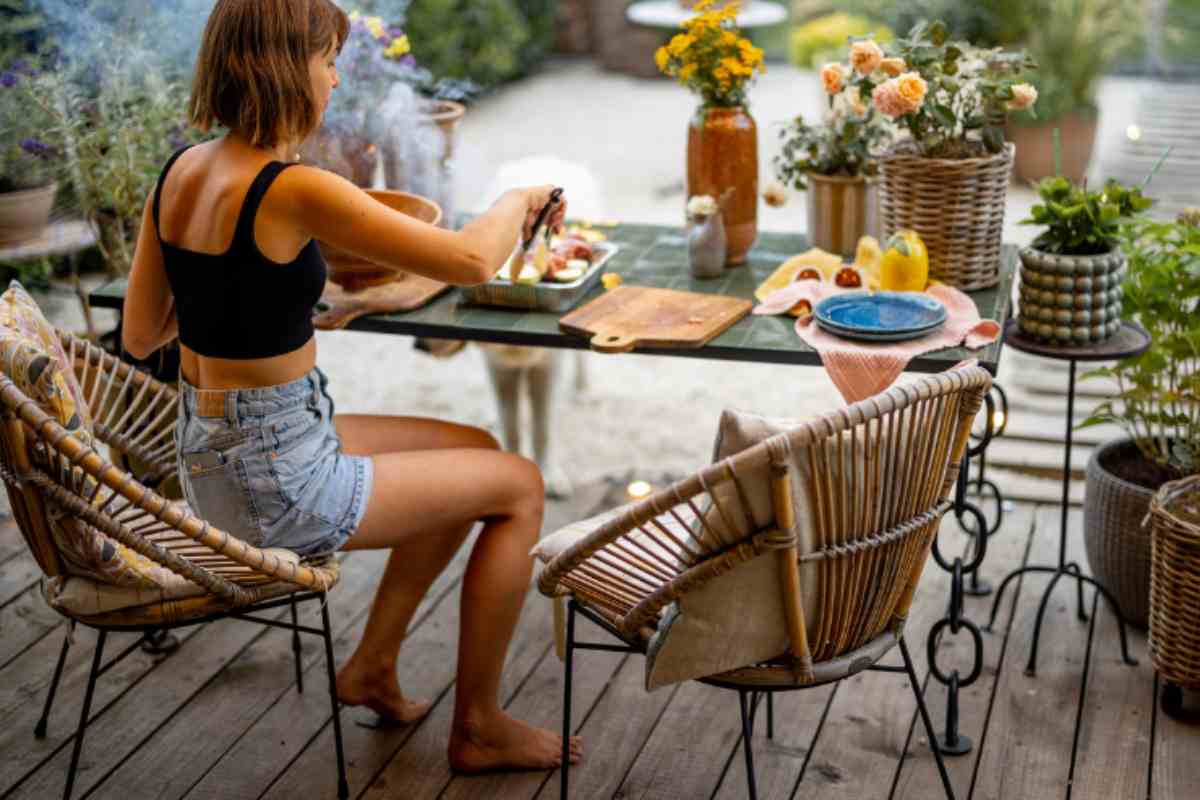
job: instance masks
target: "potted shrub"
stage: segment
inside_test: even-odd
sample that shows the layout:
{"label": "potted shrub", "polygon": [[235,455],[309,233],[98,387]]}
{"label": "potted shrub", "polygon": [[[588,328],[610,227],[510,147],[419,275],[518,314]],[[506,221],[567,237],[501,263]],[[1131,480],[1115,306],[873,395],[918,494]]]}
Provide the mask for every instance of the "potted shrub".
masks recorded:
{"label": "potted shrub", "polygon": [[890,127],[880,113],[866,101],[865,83],[883,78],[885,68],[896,70],[897,64],[890,62],[885,65],[881,50],[872,39],[863,39],[852,44],[852,59],[857,55],[858,65],[835,62],[823,65],[820,74],[830,105],[822,124],[810,126],[799,116],[781,132],[782,148],[774,163],[777,179],[795,189],[808,192],[807,215],[807,236],[810,244],[823,250],[849,257],[854,254],[859,240],[863,235],[878,236],[878,152],[890,139]]}
{"label": "potted shrub", "polygon": [[56,172],[59,162],[59,153],[46,134],[51,121],[37,101],[33,90],[40,77],[35,66],[29,60],[15,60],[0,72],[0,245],[9,245],[38,237],[48,223],[57,191]]}
{"label": "potted shrub", "polygon": [[655,53],[657,68],[700,96],[702,102],[691,119],[688,132],[686,198],[701,195],[723,197],[732,189],[730,198],[721,208],[726,233],[728,266],[744,265],[747,254],[757,237],[758,172],[757,125],[747,106],[747,90],[757,75],[765,70],[763,51],[741,36],[735,22],[741,3],[733,0],[720,9],[713,8],[713,0],[700,0],[696,6],[698,15],[684,22],[684,31]]}
{"label": "potted shrub", "polygon": [[998,283],[1005,203],[1014,149],[1005,139],[1004,124],[1009,112],[1032,106],[1038,92],[1022,78],[1037,65],[1023,53],[974,48],[968,43],[950,41],[944,23],[916,24],[908,36],[889,47],[891,56],[899,59],[900,73],[881,82],[867,81],[876,110],[898,121],[908,136],[882,157],[881,213],[884,237],[902,230],[915,230],[928,247],[931,278],[965,290],[986,289]]}
{"label": "potted shrub", "polygon": [[1118,237],[1121,225],[1150,207],[1152,201],[1142,196],[1140,189],[1125,187],[1111,180],[1099,191],[1091,191],[1060,176],[1041,180],[1037,186],[1042,202],[1035,205],[1022,224],[1042,225],[1045,229],[1029,247],[1022,248],[1018,323],[1024,335],[1043,341],[1080,345],[1106,340],[1120,329],[1123,310],[1121,285],[1126,261]]}
{"label": "potted shrub", "polygon": [[1143,627],[1147,625],[1150,578],[1150,530],[1144,524],[1153,495],[1166,482],[1200,473],[1200,210],[1192,209],[1173,222],[1141,221],[1125,230],[1124,243],[1129,269],[1123,286],[1122,305],[1124,316],[1140,323],[1151,334],[1152,344],[1145,354],[1090,373],[1117,380],[1118,395],[1100,405],[1084,425],[1113,423],[1122,427],[1128,436],[1105,444],[1095,451],[1087,467],[1084,535],[1089,561],[1096,578],[1114,593],[1127,620]]}
{"label": "potted shrub", "polygon": [[[1086,174],[1095,142],[1097,126],[1096,82],[1142,31],[1140,5],[1133,0],[1022,0],[1015,5],[1023,17],[1026,49],[1039,66],[1037,111],[1014,114],[1008,125],[1009,138],[1016,144],[1014,171],[1018,180],[1033,181],[1049,175],[1060,174],[1075,182],[1081,182]],[[1057,128],[1062,132],[1061,172],[1054,172],[1052,131]]]}

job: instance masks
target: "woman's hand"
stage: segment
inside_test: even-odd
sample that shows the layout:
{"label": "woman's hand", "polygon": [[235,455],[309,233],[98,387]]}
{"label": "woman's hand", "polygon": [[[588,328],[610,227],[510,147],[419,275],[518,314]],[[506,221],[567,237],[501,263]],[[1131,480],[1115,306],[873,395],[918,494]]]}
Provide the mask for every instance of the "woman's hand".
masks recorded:
{"label": "woman's hand", "polygon": [[[550,202],[552,193],[558,188],[553,185],[540,186],[514,190],[522,195],[526,206],[526,217],[523,227],[523,241],[531,238],[536,232],[533,228],[542,209]],[[552,207],[544,223],[551,232],[560,233],[565,220],[567,205],[565,197],[560,197],[559,201]]]}

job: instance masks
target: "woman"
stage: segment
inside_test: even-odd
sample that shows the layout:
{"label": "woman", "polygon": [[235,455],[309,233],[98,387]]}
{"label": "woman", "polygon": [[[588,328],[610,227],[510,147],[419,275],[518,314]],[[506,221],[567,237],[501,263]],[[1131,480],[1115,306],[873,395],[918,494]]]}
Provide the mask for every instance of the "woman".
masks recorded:
{"label": "woman", "polygon": [[[139,359],[178,337],[181,343],[181,403],[176,432],[184,493],[199,515],[261,547],[284,547],[307,557],[344,549],[392,549],[361,642],[338,674],[337,690],[343,704],[367,706],[389,720],[411,724],[431,707],[403,696],[396,673],[401,641],[422,597],[478,520],[484,523],[463,578],[456,703],[448,756],[453,767],[466,773],[503,768],[547,769],[560,763],[561,738],[506,716],[497,701],[504,658],[532,573],[529,552],[539,535],[543,509],[543,480],[532,462],[499,451],[496,440],[485,431],[432,420],[341,415],[335,418],[324,375],[317,368],[311,315],[325,282],[325,266],[314,240],[325,241],[381,264],[462,286],[489,281],[550,197],[551,187],[513,190],[460,232],[445,231],[394,212],[331,172],[287,163],[318,123],[339,80],[334,60],[350,29],[346,15],[328,0],[219,0],[206,26],[190,103],[191,123],[206,131],[218,123],[229,130],[223,138],[182,151],[171,159],[146,206],[124,309],[123,345]],[[558,205],[549,225],[561,227],[566,205]]]}

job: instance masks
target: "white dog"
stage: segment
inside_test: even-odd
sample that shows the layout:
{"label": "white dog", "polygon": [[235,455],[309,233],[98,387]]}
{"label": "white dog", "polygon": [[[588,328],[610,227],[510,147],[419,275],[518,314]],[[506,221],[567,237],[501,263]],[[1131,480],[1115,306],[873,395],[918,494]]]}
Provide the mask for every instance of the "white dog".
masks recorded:
{"label": "white dog", "polygon": [[[503,445],[509,452],[520,452],[522,433],[520,406],[521,387],[524,386],[529,398],[533,457],[543,473],[549,498],[569,497],[572,487],[569,476],[554,457],[551,447],[555,398],[566,359],[566,352],[554,349],[480,343],[495,392],[500,419]],[[570,218],[596,219],[605,214],[598,184],[591,172],[581,165],[551,157],[533,157],[501,164],[484,198],[494,202],[506,189],[519,185],[552,184],[564,188]],[[573,350],[575,365],[574,389],[578,394],[586,389],[585,353]]]}

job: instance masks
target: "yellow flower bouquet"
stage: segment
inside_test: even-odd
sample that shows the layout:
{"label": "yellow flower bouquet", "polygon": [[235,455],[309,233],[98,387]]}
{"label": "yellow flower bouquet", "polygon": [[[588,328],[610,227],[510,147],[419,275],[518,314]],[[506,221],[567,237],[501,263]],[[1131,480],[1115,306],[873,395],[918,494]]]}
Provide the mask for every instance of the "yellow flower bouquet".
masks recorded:
{"label": "yellow flower bouquet", "polygon": [[715,0],[702,0],[696,6],[697,15],[683,23],[684,32],[673,37],[671,41],[656,52],[656,64],[661,72],[677,79],[680,84],[700,94],[705,106],[730,107],[745,105],[747,89],[757,75],[766,71],[763,51],[741,35],[735,23],[741,5],[739,1],[730,2],[720,8],[715,8]]}

